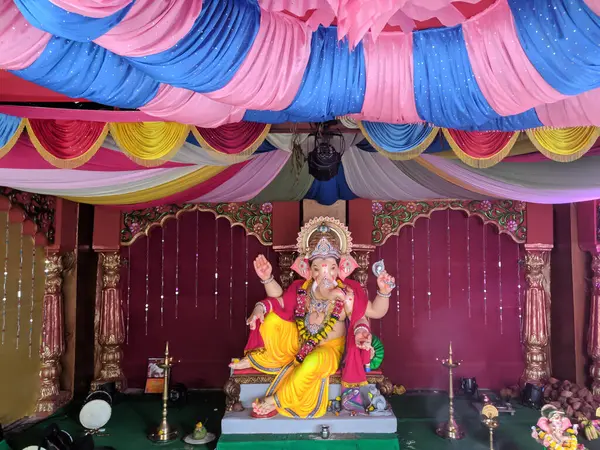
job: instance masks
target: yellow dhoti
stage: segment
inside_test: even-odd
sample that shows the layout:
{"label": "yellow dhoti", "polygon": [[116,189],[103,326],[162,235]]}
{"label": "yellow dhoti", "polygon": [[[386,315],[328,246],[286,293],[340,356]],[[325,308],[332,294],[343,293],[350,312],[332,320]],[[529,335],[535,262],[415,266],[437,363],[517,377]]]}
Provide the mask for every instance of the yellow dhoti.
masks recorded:
{"label": "yellow dhoti", "polygon": [[300,348],[299,335],[295,322],[284,321],[276,315],[270,312],[259,330],[265,346],[264,350],[253,352],[247,355],[253,368],[264,373],[277,375],[267,390],[266,396],[274,396],[278,412],[284,416],[302,418],[320,417],[326,413],[328,402],[329,377],[337,371],[344,351],[345,337],[341,337],[322,343],[307,356],[301,364],[296,361],[295,357]]}

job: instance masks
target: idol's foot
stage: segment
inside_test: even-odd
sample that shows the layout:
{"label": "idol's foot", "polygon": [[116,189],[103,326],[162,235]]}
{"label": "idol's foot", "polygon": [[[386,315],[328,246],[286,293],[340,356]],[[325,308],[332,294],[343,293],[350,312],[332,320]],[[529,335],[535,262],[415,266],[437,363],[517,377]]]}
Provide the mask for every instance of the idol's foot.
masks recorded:
{"label": "idol's foot", "polygon": [[240,360],[238,360],[229,364],[229,367],[235,370],[238,370],[251,368],[251,365],[249,360],[247,357]]}
{"label": "idol's foot", "polygon": [[252,403],[253,411],[252,416],[256,418],[268,418],[272,417],[277,414],[275,401],[273,396],[270,396],[261,401],[259,400]]}

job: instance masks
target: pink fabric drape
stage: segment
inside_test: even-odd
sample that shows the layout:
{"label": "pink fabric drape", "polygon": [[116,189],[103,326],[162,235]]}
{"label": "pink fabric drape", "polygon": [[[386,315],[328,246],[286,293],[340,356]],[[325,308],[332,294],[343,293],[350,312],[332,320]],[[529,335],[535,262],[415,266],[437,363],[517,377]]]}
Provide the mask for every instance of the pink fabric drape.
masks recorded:
{"label": "pink fabric drape", "polygon": [[212,128],[231,123],[240,122],[243,118],[245,109],[232,106],[212,100],[201,94],[184,89],[162,84],[156,96],[148,103],[140,108],[140,110],[150,115],[170,121],[196,125],[201,127]]}
{"label": "pink fabric drape", "polygon": [[192,203],[209,202],[215,203],[222,202],[244,202],[253,198],[259,194],[279,173],[288,160],[291,153],[279,150],[258,155],[254,158],[243,168],[235,175],[215,189],[207,194],[193,200]]}
{"label": "pink fabric drape", "polygon": [[598,15],[600,15],[600,0],[584,0],[588,7]]}
{"label": "pink fabric drape", "polygon": [[67,11],[94,18],[101,18],[109,16],[115,13],[125,7],[134,0],[49,0],[55,5]]}
{"label": "pink fabric drape", "polygon": [[19,70],[27,67],[33,63],[44,49],[52,36],[49,34],[30,25],[12,1],[2,1],[0,4],[0,68],[8,70]]}
{"label": "pink fabric drape", "polygon": [[600,88],[553,103],[537,106],[536,111],[540,120],[544,125],[559,128],[582,126],[587,125],[600,126]]}
{"label": "pink fabric drape", "polygon": [[188,0],[184,1],[174,0],[136,0],[123,20],[117,25],[102,36],[94,41],[99,45],[123,56],[136,57],[159,53],[174,47],[176,43],[188,33],[192,27],[202,8],[202,0]]}
{"label": "pink fabric drape", "polygon": [[477,82],[487,100],[495,111],[501,115],[511,115],[521,113],[531,108],[542,104],[555,102],[566,97],[549,85],[536,70],[529,60],[520,44],[511,12],[507,0],[499,0],[485,12],[463,24],[464,37],[470,60]]}
{"label": "pink fabric drape", "polygon": [[352,117],[362,120],[395,123],[405,123],[422,122],[417,113],[414,94],[413,69],[413,55],[412,34],[394,32],[382,34],[376,42],[368,35],[364,41],[366,72],[366,87],[364,103],[361,113]]}
{"label": "pink fabric drape", "polygon": [[[13,116],[31,119],[54,120],[80,120],[82,117],[82,111],[78,109],[52,108],[15,105],[0,105],[0,114],[5,114]],[[156,121],[156,118],[138,111],[121,111],[99,110],[85,110],[85,120],[91,122],[149,122]]]}
{"label": "pink fabric drape", "polygon": [[299,89],[310,56],[311,42],[312,35],[306,26],[296,19],[285,15],[267,12],[262,12],[259,31],[247,56],[229,83],[219,90],[204,94],[209,98],[232,105],[241,106],[247,109],[270,110],[283,110],[291,104]]}

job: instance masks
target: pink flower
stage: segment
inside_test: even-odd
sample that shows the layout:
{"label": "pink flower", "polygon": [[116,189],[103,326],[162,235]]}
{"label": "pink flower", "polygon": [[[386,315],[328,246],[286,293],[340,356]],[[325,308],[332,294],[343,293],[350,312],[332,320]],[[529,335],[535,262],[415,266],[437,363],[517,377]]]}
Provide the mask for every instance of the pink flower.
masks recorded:
{"label": "pink flower", "polygon": [[273,209],[273,204],[268,202],[261,205],[260,210],[262,214],[268,214],[272,213]]}
{"label": "pink flower", "polygon": [[384,223],[381,227],[381,232],[386,236],[392,232],[392,228],[390,224],[386,223]]}
{"label": "pink flower", "polygon": [[409,202],[408,204],[407,202],[406,209],[411,213],[416,211],[417,209],[417,205],[413,202]]}
{"label": "pink flower", "polygon": [[163,213],[169,212],[170,209],[169,205],[161,205],[157,207],[158,212]]}
{"label": "pink flower", "polygon": [[525,209],[525,203],[520,201],[518,201],[514,203],[514,210],[518,212],[520,212]]}
{"label": "pink flower", "polygon": [[379,202],[374,202],[372,205],[372,211],[374,214],[378,214],[382,212],[383,210],[383,205]]}
{"label": "pink flower", "polygon": [[506,227],[509,231],[513,232],[517,230],[518,226],[517,222],[513,220],[509,220],[507,223]]}
{"label": "pink flower", "polygon": [[253,232],[259,235],[260,235],[264,232],[265,228],[263,224],[261,223],[255,223],[253,227]]}
{"label": "pink flower", "polygon": [[480,206],[481,210],[487,212],[491,210],[492,209],[492,205],[490,201],[486,200],[480,202]]}
{"label": "pink flower", "polygon": [[141,230],[140,224],[137,222],[132,222],[129,226],[131,233],[135,235],[136,234]]}
{"label": "pink flower", "polygon": [[235,203],[229,203],[226,207],[227,212],[231,213],[235,213],[238,209],[238,205]]}

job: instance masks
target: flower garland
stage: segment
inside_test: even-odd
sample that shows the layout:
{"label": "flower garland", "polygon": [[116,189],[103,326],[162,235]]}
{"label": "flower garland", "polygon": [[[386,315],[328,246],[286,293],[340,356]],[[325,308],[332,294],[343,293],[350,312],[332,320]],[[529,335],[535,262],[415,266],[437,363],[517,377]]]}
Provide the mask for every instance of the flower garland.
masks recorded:
{"label": "flower garland", "polygon": [[546,448],[549,448],[553,450],[576,450],[583,447],[579,445],[577,440],[576,433],[572,428],[568,428],[565,432],[569,435],[567,443],[560,444],[548,433],[537,427],[532,427],[534,431],[534,436],[537,432],[537,438],[542,445]]}
{"label": "flower garland", "polygon": [[[313,349],[317,347],[320,342],[327,338],[329,332],[331,332],[334,326],[340,318],[343,310],[344,304],[343,300],[339,299],[335,300],[334,306],[330,316],[326,321],[322,329],[317,334],[313,335],[306,329],[305,323],[305,319],[308,312],[307,303],[307,291],[311,286],[313,280],[309,280],[297,291],[297,302],[295,310],[295,319],[303,344],[296,356],[296,361],[300,363],[311,353]],[[343,288],[343,284],[338,280],[338,287]]]}

